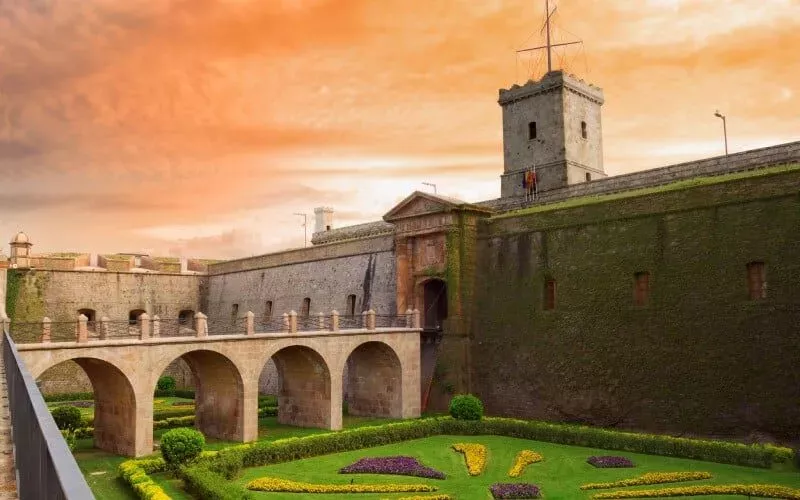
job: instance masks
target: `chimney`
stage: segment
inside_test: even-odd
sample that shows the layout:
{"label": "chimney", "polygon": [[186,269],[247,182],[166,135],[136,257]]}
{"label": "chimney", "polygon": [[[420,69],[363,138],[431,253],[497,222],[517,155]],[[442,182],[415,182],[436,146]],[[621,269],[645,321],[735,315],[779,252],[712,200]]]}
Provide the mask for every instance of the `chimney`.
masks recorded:
{"label": "chimney", "polygon": [[315,217],[315,228],[314,232],[317,233],[333,230],[333,209],[329,207],[319,207],[314,209]]}

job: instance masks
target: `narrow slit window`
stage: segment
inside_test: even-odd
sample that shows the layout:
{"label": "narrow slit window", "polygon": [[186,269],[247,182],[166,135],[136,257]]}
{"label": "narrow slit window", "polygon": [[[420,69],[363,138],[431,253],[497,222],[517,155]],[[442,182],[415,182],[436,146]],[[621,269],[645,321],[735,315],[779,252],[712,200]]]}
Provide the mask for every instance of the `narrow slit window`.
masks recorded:
{"label": "narrow slit window", "polygon": [[356,295],[352,294],[347,296],[347,304],[346,315],[350,316],[354,316],[355,315],[355,311]]}
{"label": "narrow slit window", "polygon": [[303,301],[301,311],[301,316],[307,317],[310,313],[310,309],[311,299],[307,297],[303,299]]}
{"label": "narrow slit window", "polygon": [[637,272],[634,276],[634,303],[639,306],[643,306],[646,305],[649,299],[650,291],[650,276],[649,272]]}
{"label": "narrow slit window", "polygon": [[551,310],[555,309],[556,301],[556,281],[552,279],[548,279],[545,283],[545,295],[544,308],[547,310]]}
{"label": "narrow slit window", "polygon": [[592,180],[591,173],[587,172],[585,174],[585,178],[586,182],[590,182]]}
{"label": "narrow slit window", "polygon": [[583,139],[587,139],[588,135],[587,128],[587,123],[584,121],[582,121],[581,124],[581,134]]}
{"label": "narrow slit window", "polygon": [[535,121],[533,122],[529,122],[528,126],[528,130],[529,140],[532,140],[537,138],[537,125]]}
{"label": "narrow slit window", "polygon": [[273,314],[273,301],[269,300],[270,301],[266,301],[264,314],[265,318],[271,318]]}
{"label": "narrow slit window", "polygon": [[767,286],[765,272],[765,266],[764,262],[758,261],[747,263],[748,292],[750,300],[754,300],[765,299],[767,295]]}
{"label": "narrow slit window", "polygon": [[231,316],[231,320],[234,321],[238,318],[239,309],[239,305],[238,304],[234,304],[232,305]]}

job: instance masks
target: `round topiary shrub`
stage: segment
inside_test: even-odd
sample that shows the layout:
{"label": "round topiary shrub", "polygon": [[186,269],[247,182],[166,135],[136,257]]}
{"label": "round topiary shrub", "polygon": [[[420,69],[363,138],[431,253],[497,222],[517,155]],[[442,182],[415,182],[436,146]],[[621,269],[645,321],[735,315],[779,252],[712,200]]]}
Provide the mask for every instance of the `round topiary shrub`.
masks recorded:
{"label": "round topiary shrub", "polygon": [[196,430],[188,428],[177,428],[164,433],[161,438],[160,445],[161,452],[164,459],[168,466],[175,468],[188,463],[195,459],[202,451],[205,443],[205,439],[202,433]]}
{"label": "round topiary shrub", "polygon": [[480,420],[483,415],[483,406],[481,400],[472,395],[457,395],[452,398],[449,407],[449,412],[452,417],[459,420]]}
{"label": "round topiary shrub", "polygon": [[174,391],[176,388],[176,383],[174,378],[170,376],[163,376],[158,379],[157,386],[157,390],[162,391]]}
{"label": "round topiary shrub", "polygon": [[73,430],[82,427],[83,423],[80,410],[78,408],[71,406],[58,406],[51,411],[54,420],[57,426],[61,430]]}

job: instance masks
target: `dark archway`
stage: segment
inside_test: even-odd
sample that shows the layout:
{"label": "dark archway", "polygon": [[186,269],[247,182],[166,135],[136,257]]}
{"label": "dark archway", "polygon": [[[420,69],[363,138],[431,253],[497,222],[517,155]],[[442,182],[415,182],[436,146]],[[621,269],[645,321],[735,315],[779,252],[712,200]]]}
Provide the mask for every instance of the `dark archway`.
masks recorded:
{"label": "dark archway", "polygon": [[[277,372],[278,419],[278,423],[306,427],[331,428],[331,379],[329,367],[323,357],[313,349],[303,346],[291,346],[280,350],[272,356]],[[268,362],[264,368],[270,367]]]}
{"label": "dark archway", "polygon": [[[186,353],[178,358],[186,362],[191,372],[195,385],[195,427],[208,437],[229,440],[242,440],[244,435],[244,391],[242,377],[234,363],[225,356],[215,351],[198,350]],[[167,371],[175,363],[168,365]]]}
{"label": "dark archway", "polygon": [[371,341],[360,345],[352,351],[347,360],[346,379],[344,383],[343,393],[347,393],[346,399],[348,406],[349,415],[391,418],[402,418],[402,373],[401,362],[393,349],[383,342]]}
{"label": "dark archway", "polygon": [[423,328],[428,331],[441,331],[444,326],[444,320],[448,317],[447,302],[447,287],[445,281],[438,279],[432,279],[425,282],[423,286]]}
{"label": "dark archway", "polygon": [[94,428],[94,447],[119,455],[136,456],[136,400],[133,388],[126,375],[115,366],[105,361],[93,358],[76,358],[56,365],[43,372],[39,379],[46,378],[54,372],[60,375],[68,375],[63,371],[76,370],[75,363],[83,370],[91,383],[94,395],[94,420],[88,424]]}

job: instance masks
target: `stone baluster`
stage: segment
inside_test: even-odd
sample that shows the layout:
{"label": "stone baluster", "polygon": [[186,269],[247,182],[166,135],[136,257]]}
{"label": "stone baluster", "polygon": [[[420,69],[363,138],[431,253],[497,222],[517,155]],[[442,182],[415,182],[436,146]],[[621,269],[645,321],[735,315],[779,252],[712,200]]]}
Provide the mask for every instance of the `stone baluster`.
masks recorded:
{"label": "stone baluster", "polygon": [[139,317],[140,325],[140,340],[149,340],[151,333],[151,320],[150,316],[146,313],[142,313]]}
{"label": "stone baluster", "polygon": [[281,316],[283,316],[283,327],[282,331],[286,333],[290,332],[290,323],[289,314],[285,313]]}
{"label": "stone baluster", "polygon": [[413,312],[413,328],[417,329],[421,328],[421,317],[420,312],[418,309],[414,309]]}
{"label": "stone baluster", "polygon": [[405,313],[406,321],[406,328],[413,328],[413,324],[414,318],[413,312],[411,309],[407,309]]}
{"label": "stone baluster", "polygon": [[100,320],[100,325],[99,336],[100,340],[105,340],[109,337],[110,323],[110,319],[104,315]]}
{"label": "stone baluster", "polygon": [[297,315],[296,311],[292,310],[289,313],[289,333],[297,333]]}
{"label": "stone baluster", "polygon": [[208,333],[207,316],[201,312],[197,312],[194,317],[194,325],[196,333],[196,337],[207,337]]}
{"label": "stone baluster", "polygon": [[155,338],[160,337],[160,318],[158,315],[154,315],[152,319],[152,337]]}
{"label": "stone baluster", "polygon": [[76,341],[79,343],[84,343],[88,342],[88,317],[80,313],[78,320],[77,336]]}
{"label": "stone baluster", "polygon": [[44,317],[42,321],[42,332],[41,343],[47,343],[51,342],[51,324],[52,322],[50,318]]}
{"label": "stone baluster", "polygon": [[366,329],[367,327],[367,311],[363,311],[361,315],[362,316],[361,327]]}
{"label": "stone baluster", "polygon": [[339,315],[338,311],[334,310],[333,310],[331,314],[331,325],[330,330],[334,332],[339,331]]}
{"label": "stone baluster", "polygon": [[366,326],[367,330],[375,330],[376,326],[376,313],[374,310],[370,309],[370,310],[366,312]]}
{"label": "stone baluster", "polygon": [[246,335],[254,335],[255,331],[255,327],[254,322],[255,315],[252,311],[248,311],[245,316],[246,316]]}
{"label": "stone baluster", "polygon": [[318,330],[325,330],[325,316],[323,312],[319,312],[318,315]]}

